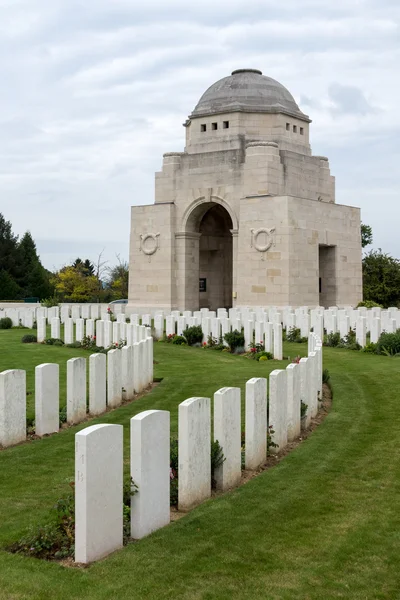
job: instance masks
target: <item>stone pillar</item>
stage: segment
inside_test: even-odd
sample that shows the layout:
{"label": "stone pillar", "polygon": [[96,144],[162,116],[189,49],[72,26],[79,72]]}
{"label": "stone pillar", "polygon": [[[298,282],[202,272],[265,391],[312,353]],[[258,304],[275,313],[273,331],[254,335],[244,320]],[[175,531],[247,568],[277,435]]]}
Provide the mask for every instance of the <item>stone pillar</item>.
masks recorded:
{"label": "stone pillar", "polygon": [[272,427],[274,434],[271,434],[273,441],[279,446],[276,448],[271,448],[271,452],[281,452],[286,446],[288,441],[287,436],[288,425],[287,420],[287,375],[285,370],[275,370],[270,373],[269,384],[269,414],[268,427]]}
{"label": "stone pillar", "polygon": [[46,363],[35,367],[35,431],[36,435],[41,436],[59,431],[59,364],[54,364]]}
{"label": "stone pillar", "polygon": [[264,378],[251,378],[246,384],[245,417],[245,468],[249,470],[255,470],[266,461],[267,448],[267,380]]}
{"label": "stone pillar", "polygon": [[217,489],[226,490],[239,484],[241,479],[241,409],[240,388],[228,387],[218,390],[214,395],[214,440],[218,440],[223,452],[225,461],[216,469],[214,476],[216,481]]}
{"label": "stone pillar", "polygon": [[75,435],[75,562],[87,564],[101,558],[122,547],[123,543],[123,429],[122,425],[101,424],[86,428]]}
{"label": "stone pillar", "polygon": [[67,361],[67,422],[70,424],[78,423],[86,418],[86,362],[85,358],[73,358]]}
{"label": "stone pillar", "polygon": [[211,444],[210,419],[210,398],[190,398],[179,405],[178,431],[179,449],[178,506],[180,510],[185,511],[189,510],[211,496],[211,458],[210,454]]}
{"label": "stone pillar", "polygon": [[237,295],[238,291],[237,286],[237,266],[238,258],[237,260],[238,254],[238,231],[239,230],[235,229],[230,230],[232,237],[232,257],[233,261],[232,284],[232,307],[235,307],[237,303]]}
{"label": "stone pillar", "polygon": [[107,371],[106,360],[106,354],[94,354],[89,357],[89,413],[93,416],[101,414],[106,411],[106,390],[107,386],[106,375]]}
{"label": "stone pillar", "polygon": [[131,538],[140,539],[148,535],[152,532],[170,523],[170,413],[166,411],[150,410],[141,413],[132,418],[130,422],[131,440],[131,478],[138,487],[138,491],[131,498]]}
{"label": "stone pillar", "polygon": [[26,440],[26,372],[22,370],[7,370],[0,373],[0,446],[7,447]]}

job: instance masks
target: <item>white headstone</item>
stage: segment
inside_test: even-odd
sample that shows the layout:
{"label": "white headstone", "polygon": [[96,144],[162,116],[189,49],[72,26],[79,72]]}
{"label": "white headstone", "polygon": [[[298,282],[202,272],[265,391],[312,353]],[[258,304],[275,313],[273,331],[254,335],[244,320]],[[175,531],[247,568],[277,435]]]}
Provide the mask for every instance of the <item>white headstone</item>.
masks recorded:
{"label": "white headstone", "polygon": [[107,372],[108,376],[107,381],[107,403],[109,407],[114,408],[118,407],[122,401],[122,373],[121,350],[116,349],[114,350],[110,350],[107,354]]}
{"label": "white headstone", "polygon": [[191,398],[179,404],[178,435],[179,472],[178,485],[178,504],[179,510],[187,511],[211,496],[211,461],[210,402],[210,398]]}
{"label": "white headstone", "polygon": [[86,362],[85,358],[81,357],[79,358],[73,358],[67,361],[67,423],[78,423],[86,417]]}
{"label": "white headstone", "polygon": [[104,335],[103,339],[104,343],[104,348],[109,348],[112,344],[113,324],[111,321],[104,321]]}
{"label": "white headstone", "polygon": [[[279,452],[283,450],[287,444],[287,431],[288,427],[287,420],[287,383],[286,379],[287,375],[285,370],[275,370],[270,373],[269,384],[269,417],[268,424],[273,441],[278,447],[276,448],[272,447],[271,452]],[[272,435],[272,429],[274,432]]]}
{"label": "white headstone", "polygon": [[138,491],[131,497],[131,538],[140,539],[148,535],[152,532],[168,524],[170,520],[170,415],[168,411],[150,410],[140,413],[131,419],[131,478],[138,487]]}
{"label": "white headstone", "polygon": [[60,319],[57,317],[53,317],[51,320],[51,338],[58,339],[60,339]]}
{"label": "white headstone", "polygon": [[214,395],[214,440],[218,440],[224,456],[224,461],[216,470],[214,475],[216,482],[217,489],[226,490],[239,484],[241,479],[241,401],[240,397],[241,393],[240,388],[228,387],[218,390]]}
{"label": "white headstone", "polygon": [[291,442],[299,436],[301,431],[301,400],[300,377],[300,368],[298,364],[294,363],[288,365],[286,369],[287,375],[287,433],[288,441]]}
{"label": "white headstone", "polygon": [[92,416],[101,414],[106,411],[106,375],[107,371],[106,366],[106,354],[92,354],[89,358],[89,412]]}
{"label": "white headstone", "polygon": [[96,323],[96,346],[99,347],[104,347],[104,328],[105,322],[102,320],[97,320]]}
{"label": "white headstone", "polygon": [[68,318],[65,320],[64,327],[64,340],[65,344],[72,344],[74,340],[73,338],[74,328],[74,323],[72,318]]}
{"label": "white headstone", "polygon": [[22,370],[7,370],[0,373],[0,446],[6,447],[26,440],[26,372]]}
{"label": "white headstone", "polygon": [[267,380],[264,378],[251,378],[246,384],[245,417],[245,467],[249,470],[255,470],[266,461],[267,447]]}
{"label": "white headstone", "polygon": [[82,342],[84,335],[84,323],[85,323],[84,319],[80,318],[79,318],[77,319],[76,320],[76,341]]}
{"label": "white headstone", "polygon": [[59,431],[59,364],[44,363],[35,368],[35,431],[36,435],[41,436]]}
{"label": "white headstone", "polygon": [[124,346],[121,350],[121,355],[122,383],[122,388],[125,390],[122,396],[126,399],[132,399],[134,394],[133,373],[133,365],[132,346]]}
{"label": "white headstone", "polygon": [[46,317],[39,317],[37,320],[37,341],[40,343],[45,341],[46,337]]}
{"label": "white headstone", "polygon": [[75,562],[86,564],[97,560],[122,547],[123,543],[123,429],[122,425],[101,424],[91,426],[75,434]]}
{"label": "white headstone", "polygon": [[279,323],[274,323],[273,328],[273,353],[274,359],[279,360],[283,359],[282,336],[282,325]]}

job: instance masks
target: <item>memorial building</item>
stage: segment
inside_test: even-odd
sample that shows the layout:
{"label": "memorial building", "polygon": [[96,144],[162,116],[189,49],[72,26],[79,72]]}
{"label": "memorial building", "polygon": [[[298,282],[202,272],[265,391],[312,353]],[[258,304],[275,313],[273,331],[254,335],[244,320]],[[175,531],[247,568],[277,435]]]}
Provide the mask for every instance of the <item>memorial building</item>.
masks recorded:
{"label": "memorial building", "polygon": [[185,310],[228,308],[234,306],[355,306],[362,298],[362,258],[359,208],[335,204],[335,181],[330,172],[328,157],[312,155],[309,139],[311,119],[302,112],[289,92],[283,85],[254,69],[240,69],[215,83],[205,92],[184,124],[186,131],[185,151],[164,153],[162,170],[156,174],[154,205],[132,206],[131,218],[129,293],[128,311]]}

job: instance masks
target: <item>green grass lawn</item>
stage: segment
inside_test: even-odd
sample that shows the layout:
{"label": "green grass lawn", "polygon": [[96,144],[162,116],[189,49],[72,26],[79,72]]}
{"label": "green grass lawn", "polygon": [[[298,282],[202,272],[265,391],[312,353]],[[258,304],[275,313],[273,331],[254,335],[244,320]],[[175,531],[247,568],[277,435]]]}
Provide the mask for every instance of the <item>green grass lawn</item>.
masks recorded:
{"label": "green grass lawn", "polygon": [[[325,366],[329,369],[334,388],[333,410],[314,434],[276,466],[235,491],[205,503],[177,522],[85,569],[73,569],[0,551],[0,598],[5,600],[24,599],[161,599],[178,598],[201,599],[315,599],[344,598],[357,599],[400,599],[400,425],[398,393],[400,386],[400,362],[396,359],[337,349],[324,349]],[[67,480],[74,474],[74,436],[79,426],[49,437],[0,452],[0,548],[15,541],[29,525],[44,523],[55,500],[65,493]],[[161,384],[140,400],[107,414],[93,422],[122,423],[125,428],[125,452],[128,457],[129,418],[133,415],[150,407],[171,410],[171,432],[177,431],[177,405],[190,396],[210,396],[222,386],[243,386],[250,377],[267,375],[271,370],[287,364],[273,361],[259,363],[225,354],[155,343],[155,376],[164,378]],[[89,352],[42,346],[22,346],[19,341],[25,331],[0,331],[0,371],[7,368],[26,368],[28,375],[28,390],[33,391],[33,368],[42,362],[58,362],[63,366],[68,358],[81,355],[89,356]],[[285,351],[292,356],[307,353],[306,345],[285,344]],[[33,395],[28,397],[31,408]]]}

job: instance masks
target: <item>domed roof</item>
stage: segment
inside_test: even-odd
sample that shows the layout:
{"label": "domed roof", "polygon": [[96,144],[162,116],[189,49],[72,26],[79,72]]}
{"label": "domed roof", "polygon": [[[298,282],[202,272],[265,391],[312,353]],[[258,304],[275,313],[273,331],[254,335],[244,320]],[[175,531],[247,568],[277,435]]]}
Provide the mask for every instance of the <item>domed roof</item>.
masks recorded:
{"label": "domed roof", "polygon": [[231,76],[226,77],[216,82],[203,94],[190,117],[191,118],[230,112],[284,113],[309,122],[308,116],[301,112],[293,97],[285,87],[275,80],[267,76],[263,76],[261,71],[254,69],[239,69],[232,72]]}

